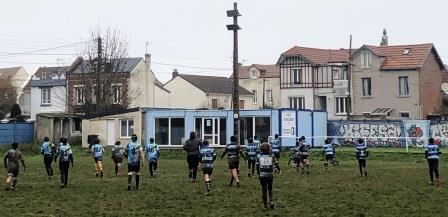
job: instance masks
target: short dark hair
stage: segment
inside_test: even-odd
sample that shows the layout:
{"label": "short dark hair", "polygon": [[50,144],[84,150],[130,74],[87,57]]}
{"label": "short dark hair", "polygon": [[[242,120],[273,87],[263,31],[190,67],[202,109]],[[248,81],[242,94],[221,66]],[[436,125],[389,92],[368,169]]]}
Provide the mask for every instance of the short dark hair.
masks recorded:
{"label": "short dark hair", "polygon": [[95,142],[95,144],[100,144],[100,139],[96,139]]}
{"label": "short dark hair", "polygon": [[193,131],[191,131],[190,134],[190,140],[192,140],[196,138],[196,133]]}
{"label": "short dark hair", "polygon": [[236,136],[231,136],[230,139],[231,142],[236,142]]}
{"label": "short dark hair", "polygon": [[49,138],[48,137],[44,137],[43,141],[44,139],[44,142],[48,142],[49,140]]}
{"label": "short dark hair", "polygon": [[331,141],[333,141],[329,138],[328,137],[325,141],[326,144],[331,144]]}
{"label": "short dark hair", "polygon": [[428,141],[431,145],[432,144],[434,143],[434,138],[429,138]]}
{"label": "short dark hair", "polygon": [[116,141],[115,144],[115,145],[119,145],[117,146],[121,145],[121,142],[120,141]]}
{"label": "short dark hair", "polygon": [[136,141],[138,138],[136,134],[133,134],[131,137],[132,142],[133,141]]}
{"label": "short dark hair", "polygon": [[14,150],[18,148],[19,144],[16,142],[12,143],[11,145]]}
{"label": "short dark hair", "polygon": [[61,137],[61,141],[64,145],[67,144],[68,140],[68,139],[63,137],[62,139]]}
{"label": "short dark hair", "polygon": [[208,140],[204,140],[202,144],[204,146],[208,146],[209,144]]}
{"label": "short dark hair", "polygon": [[359,144],[364,143],[364,140],[361,138],[359,138],[358,141]]}
{"label": "short dark hair", "polygon": [[299,137],[303,140],[307,139],[304,137],[306,136],[304,136]]}
{"label": "short dark hair", "polygon": [[252,138],[257,139],[258,139],[258,137],[256,135]]}
{"label": "short dark hair", "polygon": [[274,137],[276,138],[279,138],[279,135],[277,134],[276,133]]}
{"label": "short dark hair", "polygon": [[269,144],[265,143],[263,143],[260,148],[260,151],[265,154],[268,153],[269,153],[270,149],[270,148]]}
{"label": "short dark hair", "polygon": [[249,138],[248,141],[249,143],[253,143],[253,139],[251,138]]}
{"label": "short dark hair", "polygon": [[154,141],[154,138],[150,138],[149,142],[150,140],[150,143],[154,143],[155,139]]}

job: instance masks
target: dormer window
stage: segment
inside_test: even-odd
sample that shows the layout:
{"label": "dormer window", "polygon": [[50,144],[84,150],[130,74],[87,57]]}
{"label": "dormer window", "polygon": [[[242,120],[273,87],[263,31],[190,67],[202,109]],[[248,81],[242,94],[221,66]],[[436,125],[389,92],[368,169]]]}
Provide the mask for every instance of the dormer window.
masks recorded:
{"label": "dormer window", "polygon": [[369,68],[371,65],[371,52],[369,51],[363,51],[361,54],[361,66],[365,68]]}
{"label": "dormer window", "polygon": [[408,55],[410,52],[410,48],[406,48],[406,50],[405,48],[402,54],[404,55]]}
{"label": "dormer window", "polygon": [[258,78],[259,76],[259,74],[257,70],[251,70],[251,78]]}

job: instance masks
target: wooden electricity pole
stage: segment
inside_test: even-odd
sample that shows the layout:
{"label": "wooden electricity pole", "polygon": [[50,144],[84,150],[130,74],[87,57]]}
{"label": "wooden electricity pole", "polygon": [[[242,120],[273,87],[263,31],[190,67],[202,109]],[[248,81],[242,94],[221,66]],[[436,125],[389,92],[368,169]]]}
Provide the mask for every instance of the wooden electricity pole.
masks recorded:
{"label": "wooden electricity pole", "polygon": [[234,135],[237,139],[237,143],[239,143],[240,129],[239,105],[239,74],[238,51],[238,32],[241,28],[238,25],[238,16],[241,16],[237,8],[237,4],[235,1],[233,10],[227,10],[227,17],[233,17],[233,24],[226,25],[228,30],[233,32],[234,39],[233,40],[233,93],[232,97],[233,101],[233,119]]}

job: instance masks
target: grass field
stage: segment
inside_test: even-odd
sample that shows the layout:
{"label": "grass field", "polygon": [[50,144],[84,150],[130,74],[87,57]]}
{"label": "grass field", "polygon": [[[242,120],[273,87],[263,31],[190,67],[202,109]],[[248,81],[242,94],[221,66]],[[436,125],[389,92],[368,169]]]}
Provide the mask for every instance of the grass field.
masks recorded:
{"label": "grass field", "polygon": [[[422,150],[412,150],[409,154],[397,149],[370,149],[371,156],[367,163],[369,174],[367,178],[359,176],[352,149],[339,149],[336,156],[341,164],[336,168],[330,168],[330,172],[325,172],[319,154],[315,153],[312,157],[314,166],[310,175],[300,175],[292,168],[285,168],[288,153],[282,153],[283,174],[274,178],[275,210],[267,211],[262,208],[261,192],[257,178],[247,178],[245,164],[241,164],[242,188],[228,187],[228,174],[225,160],[217,160],[212,185],[212,196],[204,197],[205,187],[201,174],[199,183],[189,183],[184,153],[177,151],[162,151],[157,178],[149,178],[146,165],[143,170],[141,191],[126,192],[126,177],[113,177],[113,162],[106,157],[104,164],[105,175],[103,179],[94,177],[92,159],[81,149],[75,148],[75,168],[71,169],[68,188],[60,190],[58,174],[51,182],[47,180],[44,170],[42,156],[26,154],[27,170],[19,175],[18,191],[0,191],[0,216],[155,216],[370,216],[448,216],[448,190],[447,173],[448,165],[442,157],[440,167],[442,184],[440,190],[428,185],[427,166],[423,158]],[[111,154],[109,149],[106,155]]]}

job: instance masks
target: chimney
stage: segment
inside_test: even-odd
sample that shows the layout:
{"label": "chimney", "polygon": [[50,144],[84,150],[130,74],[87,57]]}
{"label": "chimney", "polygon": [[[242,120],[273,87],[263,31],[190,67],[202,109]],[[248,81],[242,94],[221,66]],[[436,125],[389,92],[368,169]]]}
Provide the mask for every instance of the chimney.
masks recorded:
{"label": "chimney", "polygon": [[150,72],[151,70],[151,54],[146,53],[145,56],[145,63],[146,67]]}
{"label": "chimney", "polygon": [[388,38],[386,29],[383,29],[383,35],[381,41],[380,46],[388,46]]}
{"label": "chimney", "polygon": [[179,75],[178,70],[177,69],[173,69],[172,76],[173,79]]}

